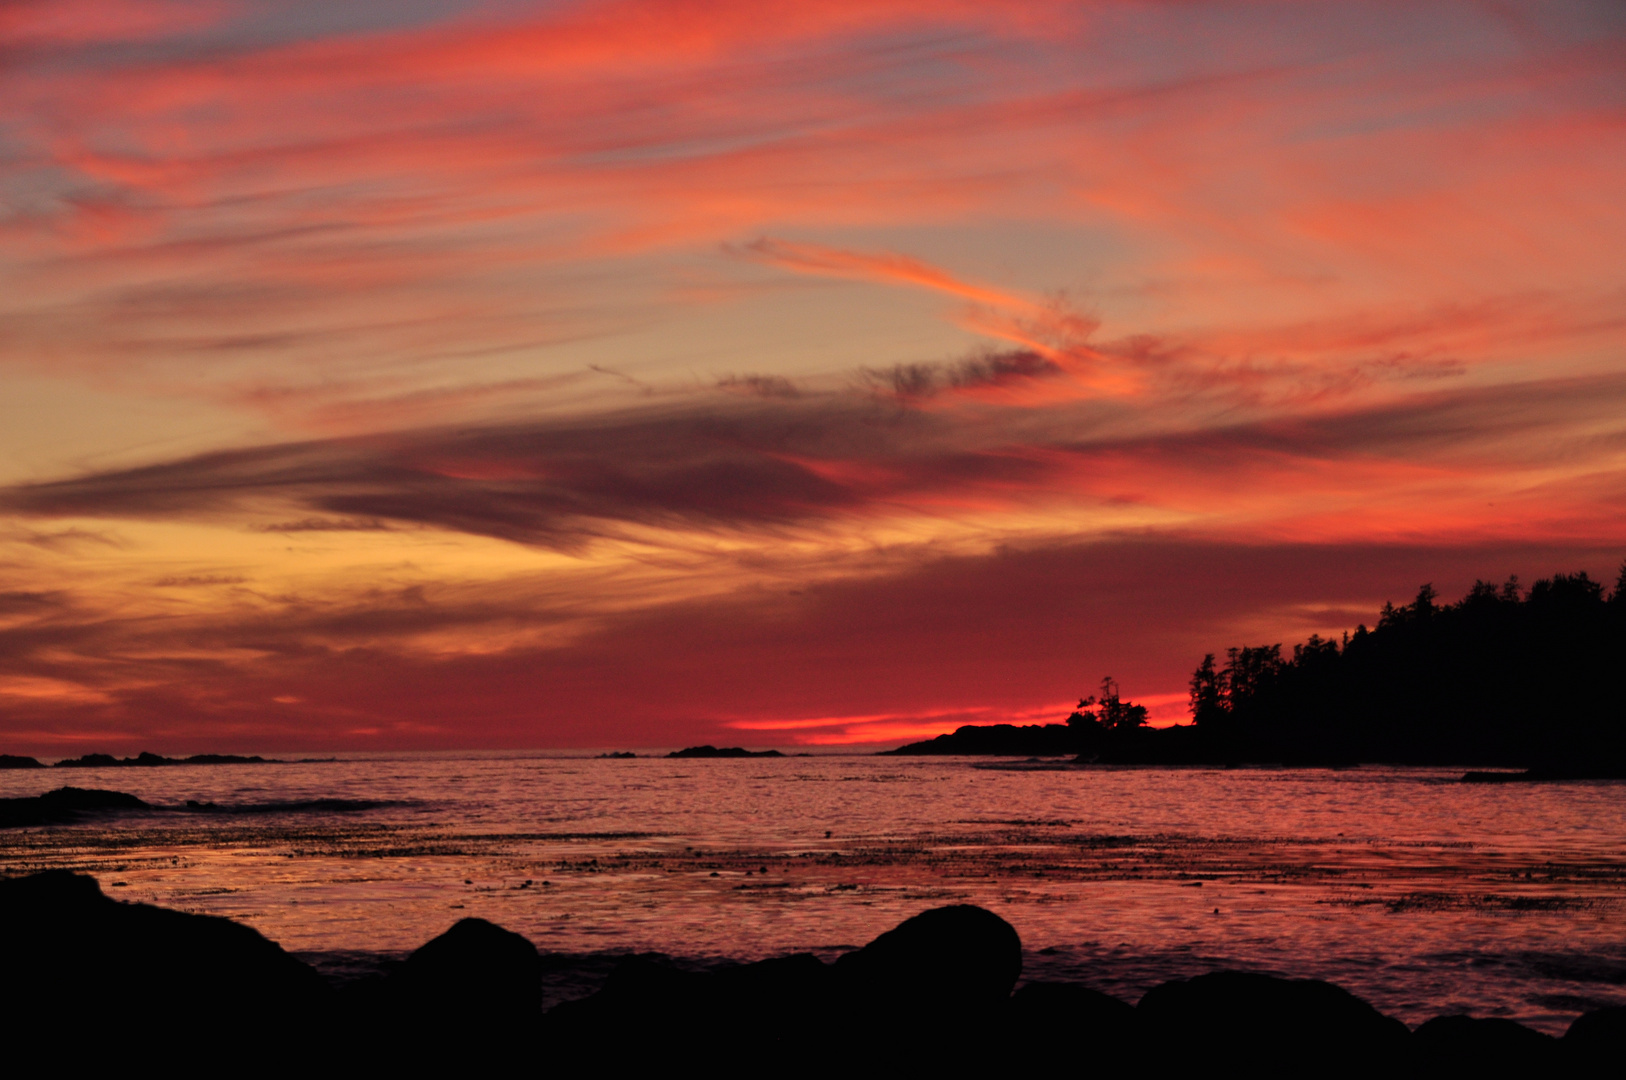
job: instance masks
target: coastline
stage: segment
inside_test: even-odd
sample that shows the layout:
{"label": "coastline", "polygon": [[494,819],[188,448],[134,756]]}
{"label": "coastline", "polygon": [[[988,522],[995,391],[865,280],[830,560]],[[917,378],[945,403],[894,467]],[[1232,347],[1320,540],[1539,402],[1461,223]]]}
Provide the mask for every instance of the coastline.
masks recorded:
{"label": "coastline", "polygon": [[701,966],[809,950],[828,958],[926,906],[972,902],[1018,926],[1035,977],[1077,980],[1131,1000],[1156,983],[1222,966],[1295,973],[1335,982],[1414,1025],[1427,1002],[1450,1000],[1466,1012],[1506,1016],[1557,1035],[1580,1010],[1624,1002],[1626,871],[1618,852],[1626,817],[1617,782],[1462,785],[1459,771],[1371,768],[1328,770],[1044,766],[1017,760],[853,756],[739,760],[595,759],[464,755],[283,766],[6,773],[4,792],[24,798],[67,782],[128,792],[155,808],[0,832],[0,873],[54,866],[95,874],[112,896],[243,920],[294,952],[408,953],[460,916],[477,916],[521,933],[551,956],[660,952]]}

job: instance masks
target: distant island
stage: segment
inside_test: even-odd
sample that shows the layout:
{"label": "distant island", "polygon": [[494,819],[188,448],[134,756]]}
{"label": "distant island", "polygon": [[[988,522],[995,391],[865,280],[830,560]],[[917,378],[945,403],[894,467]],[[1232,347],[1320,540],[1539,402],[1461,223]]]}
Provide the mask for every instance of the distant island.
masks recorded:
{"label": "distant island", "polygon": [[1146,709],[1122,700],[1110,676],[1063,724],[973,726],[884,753],[897,755],[968,754],[1075,757],[1076,761],[1110,764],[1357,764],[1474,765],[1527,770],[1522,773],[1474,773],[1473,782],[1626,777],[1626,573],[1625,566],[1612,593],[1583,573],[1553,576],[1522,590],[1515,577],[1500,586],[1480,581],[1456,604],[1440,604],[1434,588],[1424,584],[1409,606],[1386,604],[1373,630],[1363,625],[1335,641],[1314,635],[1284,656],[1281,643],[1229,648],[1221,664],[1213,653],[1202,658],[1189,683],[1191,723],[1156,729],[1146,726]]}
{"label": "distant island", "polygon": [[78,758],[61,760],[50,767],[33,757],[13,755],[0,755],[0,769],[81,768],[177,766],[184,765],[265,764],[286,764],[282,761],[257,756],[244,756],[225,754],[199,754],[184,758],[171,758],[143,751],[137,757],[117,758],[109,754],[97,753],[87,754]]}
{"label": "distant island", "polygon": [[709,745],[690,747],[666,754],[666,758],[742,758],[765,757],[784,757],[782,753],[776,750],[750,751],[740,747],[719,748]]}

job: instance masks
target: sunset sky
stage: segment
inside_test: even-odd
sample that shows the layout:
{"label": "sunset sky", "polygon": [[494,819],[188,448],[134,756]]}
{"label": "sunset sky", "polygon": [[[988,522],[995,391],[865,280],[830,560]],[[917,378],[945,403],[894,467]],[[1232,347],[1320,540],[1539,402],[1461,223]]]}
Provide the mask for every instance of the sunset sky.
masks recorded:
{"label": "sunset sky", "polygon": [[893,743],[974,722],[1056,722],[1108,672],[1161,723],[1185,718],[1185,679],[1205,651],[1340,632],[1429,581],[1452,599],[1476,579],[1582,570],[1612,581],[1626,549],[1626,7],[1617,1],[1258,3],[658,2],[460,3],[447,0],[11,0],[0,17],[0,753],[492,747],[829,746]]}

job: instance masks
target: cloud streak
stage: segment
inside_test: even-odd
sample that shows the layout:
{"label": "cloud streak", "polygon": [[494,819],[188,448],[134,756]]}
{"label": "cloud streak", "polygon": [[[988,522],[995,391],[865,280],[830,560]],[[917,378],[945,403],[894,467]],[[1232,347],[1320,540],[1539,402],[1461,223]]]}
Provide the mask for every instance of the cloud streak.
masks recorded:
{"label": "cloud streak", "polygon": [[[426,526],[571,551],[632,526],[755,532],[887,516],[994,515],[1037,505],[1072,514],[1115,501],[1181,514],[1188,528],[1307,528],[1322,514],[1338,518],[1359,503],[1383,513],[1373,527],[1423,533],[1501,528],[1507,509],[1474,508],[1484,492],[1500,490],[1518,512],[1571,522],[1590,514],[1591,527],[1614,536],[1606,506],[1589,512],[1541,489],[1587,477],[1613,488],[1626,484],[1616,458],[1626,438],[1626,379],[1614,376],[1432,392],[1392,402],[1229,422],[1167,424],[1169,417],[1069,403],[1045,407],[984,407],[976,416],[896,408],[856,391],[749,398],[703,394],[678,404],[595,417],[454,429],[403,430],[376,437],[275,444],[0,490],[0,509],[40,518],[239,519],[245,515],[304,513],[255,525],[267,532],[379,530],[389,523]],[[1000,378],[998,364],[1037,364],[1003,357],[946,370],[890,373],[887,401],[929,397],[940,381]],[[1283,502],[1300,508],[1284,518]]]}

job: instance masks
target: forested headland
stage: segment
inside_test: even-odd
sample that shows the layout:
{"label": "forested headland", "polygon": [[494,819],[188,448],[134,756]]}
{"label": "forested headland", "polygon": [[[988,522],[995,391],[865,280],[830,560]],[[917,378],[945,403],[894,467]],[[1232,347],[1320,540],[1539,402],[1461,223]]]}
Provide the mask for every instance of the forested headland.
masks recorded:
{"label": "forested headland", "polygon": [[1241,646],[1204,657],[1190,680],[1191,723],[1158,729],[1146,727],[1146,710],[1120,699],[1115,682],[1104,680],[1100,695],[1084,698],[1065,724],[969,728],[889,753],[1079,754],[1081,760],[1121,763],[1437,764],[1521,767],[1545,776],[1626,776],[1626,569],[1610,592],[1583,573],[1546,578],[1523,590],[1514,577],[1500,586],[1481,581],[1456,603],[1441,603],[1433,587],[1424,584],[1407,606],[1385,605],[1374,629],[1363,625],[1337,639],[1311,638],[1285,653],[1281,644]]}

